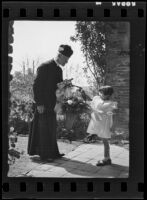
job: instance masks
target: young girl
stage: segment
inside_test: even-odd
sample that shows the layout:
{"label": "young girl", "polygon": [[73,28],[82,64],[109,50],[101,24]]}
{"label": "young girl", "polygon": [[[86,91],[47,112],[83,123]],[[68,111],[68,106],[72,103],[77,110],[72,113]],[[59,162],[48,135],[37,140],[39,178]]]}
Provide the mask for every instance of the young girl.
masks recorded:
{"label": "young girl", "polygon": [[117,102],[112,101],[110,100],[113,93],[113,88],[110,86],[104,86],[99,89],[99,96],[95,96],[93,99],[91,104],[92,110],[91,118],[87,131],[90,135],[95,134],[103,140],[104,148],[104,159],[97,162],[99,163],[95,164],[98,166],[110,165],[111,164],[110,151],[109,140],[111,137],[111,132],[110,130],[113,124],[113,109],[117,109]]}

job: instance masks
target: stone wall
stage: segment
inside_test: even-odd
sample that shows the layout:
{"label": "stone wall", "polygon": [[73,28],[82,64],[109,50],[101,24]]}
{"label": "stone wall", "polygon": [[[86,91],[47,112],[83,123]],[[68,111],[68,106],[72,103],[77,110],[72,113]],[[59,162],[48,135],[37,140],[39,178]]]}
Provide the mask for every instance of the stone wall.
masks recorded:
{"label": "stone wall", "polygon": [[114,97],[114,98],[118,103],[118,110],[117,110],[115,115],[114,116],[114,122],[115,128],[116,130],[120,130],[127,134],[128,136],[129,120],[129,83],[130,61],[130,24],[127,22],[120,22],[116,23],[117,22],[113,23],[113,28],[111,33],[107,35],[107,41],[108,39],[107,48],[107,56],[106,60],[107,66],[107,73],[106,80],[105,84],[113,86],[115,92]]}

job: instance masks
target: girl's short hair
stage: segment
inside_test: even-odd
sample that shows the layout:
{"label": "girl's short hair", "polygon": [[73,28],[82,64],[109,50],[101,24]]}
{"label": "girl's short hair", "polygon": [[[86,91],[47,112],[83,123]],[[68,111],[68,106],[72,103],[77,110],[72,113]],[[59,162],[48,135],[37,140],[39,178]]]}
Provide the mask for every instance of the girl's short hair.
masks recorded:
{"label": "girl's short hair", "polygon": [[100,92],[107,96],[111,96],[114,92],[113,88],[110,86],[106,86],[108,85],[104,86],[103,86],[99,88],[99,92]]}

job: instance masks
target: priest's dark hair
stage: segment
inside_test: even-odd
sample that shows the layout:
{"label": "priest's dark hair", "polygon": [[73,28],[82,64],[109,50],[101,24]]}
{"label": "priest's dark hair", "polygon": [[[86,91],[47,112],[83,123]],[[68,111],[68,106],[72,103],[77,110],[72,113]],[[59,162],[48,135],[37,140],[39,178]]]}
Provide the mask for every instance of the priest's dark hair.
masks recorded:
{"label": "priest's dark hair", "polygon": [[69,57],[73,54],[73,50],[72,50],[71,46],[62,44],[62,45],[59,46],[58,52],[64,55],[64,56]]}

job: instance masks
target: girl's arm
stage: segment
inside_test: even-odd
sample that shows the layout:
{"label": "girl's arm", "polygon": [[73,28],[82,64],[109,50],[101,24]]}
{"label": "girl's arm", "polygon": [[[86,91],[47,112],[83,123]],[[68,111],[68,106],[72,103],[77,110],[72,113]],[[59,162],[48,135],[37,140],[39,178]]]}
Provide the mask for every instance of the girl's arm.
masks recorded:
{"label": "girl's arm", "polygon": [[115,102],[104,102],[103,105],[102,103],[98,109],[104,112],[111,112],[114,110],[112,109],[117,109],[117,103]]}
{"label": "girl's arm", "polygon": [[93,111],[96,113],[100,114],[113,115],[114,104],[111,102],[105,102],[103,103],[99,103],[101,104],[97,105],[97,108]]}

